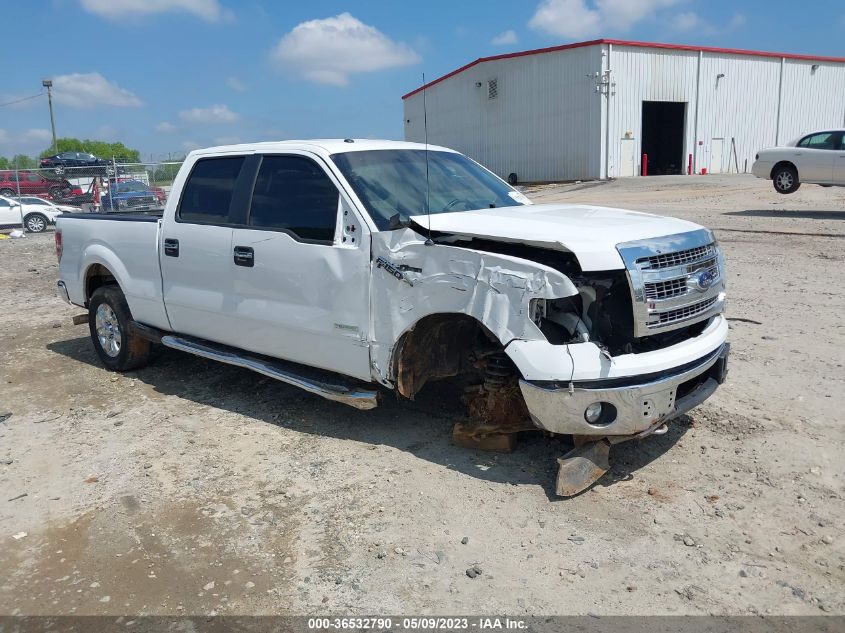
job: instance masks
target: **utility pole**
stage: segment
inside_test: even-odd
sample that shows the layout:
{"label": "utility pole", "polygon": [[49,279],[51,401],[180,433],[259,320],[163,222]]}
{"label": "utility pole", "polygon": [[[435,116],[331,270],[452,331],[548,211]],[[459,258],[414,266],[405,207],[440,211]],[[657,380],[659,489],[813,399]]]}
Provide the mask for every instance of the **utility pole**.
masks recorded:
{"label": "utility pole", "polygon": [[53,145],[53,150],[54,154],[58,153],[57,148],[57,143],[52,101],[51,89],[53,84],[52,80],[48,79],[44,79],[42,82],[42,86],[47,88],[48,100],[51,124]]}

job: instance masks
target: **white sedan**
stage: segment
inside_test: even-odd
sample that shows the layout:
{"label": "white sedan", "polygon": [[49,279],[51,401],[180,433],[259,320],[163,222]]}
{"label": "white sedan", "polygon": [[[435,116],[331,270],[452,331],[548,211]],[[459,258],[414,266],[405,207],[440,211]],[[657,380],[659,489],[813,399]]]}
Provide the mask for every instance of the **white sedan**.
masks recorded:
{"label": "white sedan", "polygon": [[27,231],[37,233],[45,231],[49,224],[55,224],[56,218],[63,213],[81,211],[78,208],[66,205],[58,205],[45,199],[33,196],[25,196],[18,198],[0,196],[0,226],[20,226],[22,222]]}
{"label": "white sedan", "polygon": [[753,174],[759,178],[772,180],[776,191],[783,194],[791,193],[797,190],[802,182],[827,186],[845,186],[845,128],[811,133],[798,138],[783,146],[760,150],[752,167]]}

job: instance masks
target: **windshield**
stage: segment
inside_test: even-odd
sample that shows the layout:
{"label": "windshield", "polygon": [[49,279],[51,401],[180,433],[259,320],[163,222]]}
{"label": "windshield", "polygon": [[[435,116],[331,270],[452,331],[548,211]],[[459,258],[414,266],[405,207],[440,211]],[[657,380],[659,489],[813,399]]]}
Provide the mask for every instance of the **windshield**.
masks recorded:
{"label": "windshield", "polygon": [[137,192],[139,191],[144,192],[148,190],[148,188],[142,182],[138,181],[128,181],[123,183],[119,183],[117,189],[118,192]]}
{"label": "windshield", "polygon": [[[427,197],[430,202],[430,213],[434,214],[464,211],[495,207],[520,205],[524,199],[520,194],[473,161],[461,154],[451,152],[416,150],[369,150],[334,154],[332,158],[367,209],[380,230],[394,229],[407,224],[409,216],[426,215]],[[426,184],[426,168],[428,168],[428,196]]]}

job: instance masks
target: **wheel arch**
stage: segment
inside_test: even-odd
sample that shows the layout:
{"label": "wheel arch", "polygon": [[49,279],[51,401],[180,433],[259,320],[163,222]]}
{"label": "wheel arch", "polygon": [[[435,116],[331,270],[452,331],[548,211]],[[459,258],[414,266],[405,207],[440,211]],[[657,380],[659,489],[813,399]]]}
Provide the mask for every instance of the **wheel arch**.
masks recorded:
{"label": "wheel arch", "polygon": [[785,168],[790,168],[795,171],[796,175],[798,175],[798,170],[796,165],[792,161],[783,159],[775,163],[770,171],[769,178],[773,180],[776,172],[780,169]]}
{"label": "wheel arch", "polygon": [[413,323],[400,335],[392,353],[389,374],[399,394],[411,399],[431,380],[453,377],[472,369],[473,351],[487,348],[491,351],[504,350],[504,343],[478,319],[470,315],[454,312],[443,312],[425,315]]}
{"label": "wheel arch", "polygon": [[120,283],[110,269],[102,263],[96,262],[91,264],[86,268],[83,280],[83,286],[85,305],[88,305],[92,296],[97,289],[103,286],[110,285],[114,285],[120,288]]}

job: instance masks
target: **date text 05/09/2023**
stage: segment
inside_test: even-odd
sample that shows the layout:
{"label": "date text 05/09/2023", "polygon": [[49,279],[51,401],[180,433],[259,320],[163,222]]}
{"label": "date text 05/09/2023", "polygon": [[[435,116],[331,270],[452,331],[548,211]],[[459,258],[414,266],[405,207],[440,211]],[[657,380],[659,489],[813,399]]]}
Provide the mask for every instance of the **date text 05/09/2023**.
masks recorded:
{"label": "date text 05/09/2023", "polygon": [[527,624],[524,620],[505,617],[429,617],[424,616],[395,618],[387,617],[314,617],[308,619],[308,629],[317,631],[370,629],[383,631],[390,630],[441,630],[445,631],[456,630],[523,630],[527,628]]}

